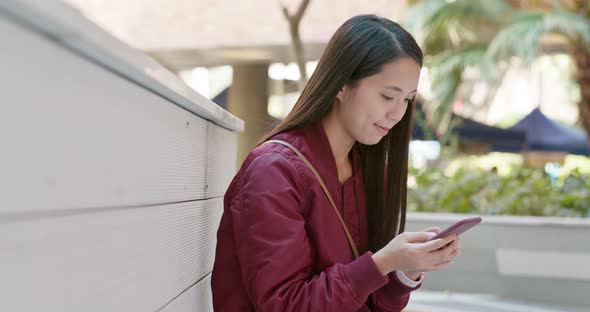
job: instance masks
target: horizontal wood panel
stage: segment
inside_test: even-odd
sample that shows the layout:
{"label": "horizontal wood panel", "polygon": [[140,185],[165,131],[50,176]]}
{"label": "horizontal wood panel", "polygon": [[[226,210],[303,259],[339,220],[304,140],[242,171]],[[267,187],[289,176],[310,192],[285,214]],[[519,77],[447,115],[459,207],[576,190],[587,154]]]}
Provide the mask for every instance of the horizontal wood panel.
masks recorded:
{"label": "horizontal wood panel", "polygon": [[0,278],[0,311],[155,311],[170,302],[184,291],[211,272],[213,263],[217,229],[222,212],[222,198],[166,205],[126,209],[17,222],[0,225]]}
{"label": "horizontal wood panel", "polygon": [[207,149],[207,121],[128,81],[62,48],[55,43],[0,18],[0,40],[11,43],[2,47],[0,84],[3,90],[0,108],[0,141],[2,145],[0,156],[0,190],[0,220],[5,214],[117,206],[132,206],[167,203],[205,198]]}
{"label": "horizontal wood panel", "polygon": [[65,1],[13,0],[1,0],[0,5],[1,18],[16,20],[30,29],[40,34],[51,38],[60,44],[90,59],[95,63],[131,80],[135,83],[202,117],[233,131],[242,131],[245,123],[192,89],[178,77],[148,55],[129,46],[83,16],[80,11],[70,5]]}
{"label": "horizontal wood panel", "polygon": [[223,197],[228,186],[236,172],[237,144],[237,134],[217,126],[208,121],[208,143],[207,156],[208,160],[207,167],[207,190],[206,195],[208,198],[219,197]]}
{"label": "horizontal wood panel", "polygon": [[194,285],[169,304],[159,311],[164,312],[202,312],[213,311],[212,296],[210,285],[211,281],[211,274],[210,274]]}

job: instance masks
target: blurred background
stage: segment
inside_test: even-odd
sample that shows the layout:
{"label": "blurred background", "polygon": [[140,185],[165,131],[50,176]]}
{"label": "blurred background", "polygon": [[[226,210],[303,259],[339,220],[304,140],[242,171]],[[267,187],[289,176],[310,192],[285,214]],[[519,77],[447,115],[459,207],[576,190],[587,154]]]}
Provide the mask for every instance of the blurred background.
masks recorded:
{"label": "blurred background", "polygon": [[356,14],[374,13],[400,23],[414,35],[425,54],[425,64],[421,74],[411,147],[408,204],[408,229],[417,230],[430,226],[447,226],[469,215],[482,215],[484,222],[476,229],[464,234],[462,255],[448,271],[428,273],[423,288],[414,294],[406,311],[588,311],[590,307],[590,113],[590,2],[583,0],[432,0],[428,1],[378,0],[282,0],[209,1],[205,0],[66,0],[67,5],[123,43],[148,55],[177,76],[191,89],[244,121],[244,130],[237,135],[235,153],[236,169],[261,136],[289,113],[334,31],[347,19]]}

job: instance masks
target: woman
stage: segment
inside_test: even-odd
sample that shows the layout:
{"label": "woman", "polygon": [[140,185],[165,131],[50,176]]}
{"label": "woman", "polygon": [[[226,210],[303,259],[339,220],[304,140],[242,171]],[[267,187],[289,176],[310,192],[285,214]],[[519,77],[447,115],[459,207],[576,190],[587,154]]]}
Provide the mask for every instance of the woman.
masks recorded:
{"label": "woman", "polygon": [[218,232],[217,250],[212,277],[213,304],[216,311],[400,311],[406,306],[411,292],[421,286],[422,272],[445,268],[460,251],[456,236],[426,242],[440,229],[435,228],[413,233],[402,233],[405,225],[408,151],[413,106],[423,55],[412,36],[396,23],[372,14],[352,17],[338,29],[329,42],[319,63],[291,113],[273,130],[262,138],[258,147],[251,151],[230,185],[224,199],[224,211]]}

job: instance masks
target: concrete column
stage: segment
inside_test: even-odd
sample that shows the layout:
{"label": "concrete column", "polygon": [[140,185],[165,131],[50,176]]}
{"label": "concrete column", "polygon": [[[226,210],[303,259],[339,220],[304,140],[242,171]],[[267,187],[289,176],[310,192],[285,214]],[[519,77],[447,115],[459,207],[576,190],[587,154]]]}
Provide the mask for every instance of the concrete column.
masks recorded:
{"label": "concrete column", "polygon": [[269,94],[268,87],[268,64],[242,64],[233,66],[233,81],[228,94],[228,111],[245,121],[245,131],[238,136],[238,144],[237,167],[238,169],[247,155],[254,146],[256,142],[265,132],[270,121],[270,118],[267,112],[268,98]]}

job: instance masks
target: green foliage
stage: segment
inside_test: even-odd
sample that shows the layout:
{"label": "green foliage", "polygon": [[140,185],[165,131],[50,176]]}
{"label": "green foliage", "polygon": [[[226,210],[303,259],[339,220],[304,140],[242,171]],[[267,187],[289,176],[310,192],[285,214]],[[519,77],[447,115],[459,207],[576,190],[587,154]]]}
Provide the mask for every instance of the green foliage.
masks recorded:
{"label": "green foliage", "polygon": [[569,43],[590,46],[590,17],[581,11],[563,7],[560,1],[550,1],[553,9],[547,10],[513,8],[508,0],[496,0],[476,1],[470,0],[426,0],[411,2],[411,7],[407,10],[405,25],[416,38],[425,53],[425,65],[432,73],[431,82],[433,91],[424,108],[430,124],[436,128],[438,134],[446,132],[453,126],[447,122],[455,96],[463,79],[463,73],[469,68],[479,69],[485,82],[492,86],[499,85],[507,69],[514,64],[530,64],[539,54],[541,37],[545,35],[557,35]]}
{"label": "green foliage", "polygon": [[517,166],[512,168],[508,174],[501,175],[491,170],[464,168],[458,170],[450,176],[437,169],[420,170],[412,169],[410,173],[411,180],[415,180],[415,185],[411,185],[408,190],[408,211],[429,212],[469,213],[489,215],[522,215],[572,217],[590,217],[590,174],[581,172],[576,169],[554,181],[540,168],[533,168]]}
{"label": "green foliage", "polygon": [[506,59],[512,56],[516,56],[527,64],[529,64],[539,55],[539,38],[545,34],[559,34],[565,38],[570,42],[575,42],[579,41],[585,45],[590,44],[590,18],[565,11],[554,10],[548,12],[526,11],[517,11],[513,14],[509,24],[506,25],[500,30],[489,44],[487,52],[488,56],[495,59]]}

